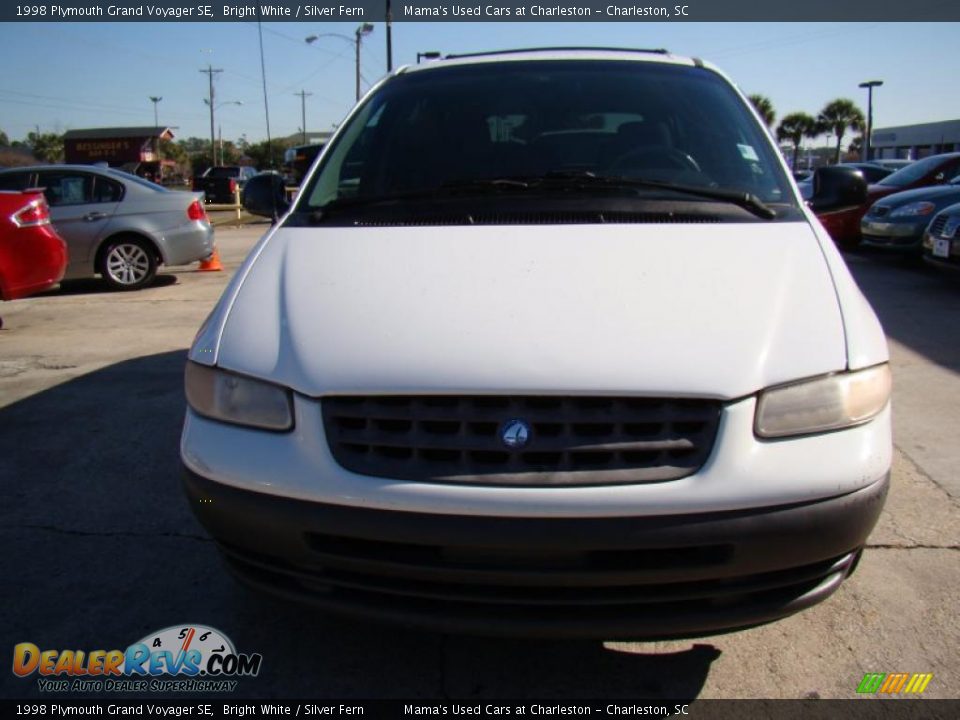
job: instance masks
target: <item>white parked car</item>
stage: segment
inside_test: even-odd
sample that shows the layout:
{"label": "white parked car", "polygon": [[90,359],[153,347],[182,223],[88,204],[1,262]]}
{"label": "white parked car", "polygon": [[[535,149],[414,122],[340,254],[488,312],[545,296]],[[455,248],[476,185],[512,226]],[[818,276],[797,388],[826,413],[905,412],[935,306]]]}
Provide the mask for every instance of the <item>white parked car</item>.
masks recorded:
{"label": "white parked car", "polygon": [[[548,50],[462,56],[398,70],[368,93],[327,145],[289,209],[267,179],[248,183],[246,203],[283,216],[252,252],[197,335],[186,370],[187,411],[181,446],[187,496],[235,574],[250,585],[339,612],[436,629],[501,634],[636,638],[690,636],[747,627],[787,616],[827,598],[855,568],[886,497],[891,459],[890,375],[884,333],[826,232],[799,196],[777,151],[749,103],[721,72],[702,62],[659,52]],[[863,193],[862,179],[825,171],[813,206],[821,209]]]}

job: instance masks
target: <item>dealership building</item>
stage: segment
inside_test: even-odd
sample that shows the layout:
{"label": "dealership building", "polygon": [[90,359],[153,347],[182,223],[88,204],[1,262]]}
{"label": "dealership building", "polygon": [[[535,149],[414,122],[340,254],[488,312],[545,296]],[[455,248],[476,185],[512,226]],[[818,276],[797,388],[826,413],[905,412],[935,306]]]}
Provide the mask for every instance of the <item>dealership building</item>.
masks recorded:
{"label": "dealership building", "polygon": [[919,159],[935,154],[960,151],[960,119],[947,121],[874,129],[871,135],[871,151],[874,159]]}
{"label": "dealership building", "polygon": [[153,179],[159,179],[165,166],[175,165],[172,161],[161,161],[159,148],[160,140],[170,140],[174,137],[171,127],[121,127],[71,130],[64,134],[65,162],[73,164],[93,164],[102,163]]}

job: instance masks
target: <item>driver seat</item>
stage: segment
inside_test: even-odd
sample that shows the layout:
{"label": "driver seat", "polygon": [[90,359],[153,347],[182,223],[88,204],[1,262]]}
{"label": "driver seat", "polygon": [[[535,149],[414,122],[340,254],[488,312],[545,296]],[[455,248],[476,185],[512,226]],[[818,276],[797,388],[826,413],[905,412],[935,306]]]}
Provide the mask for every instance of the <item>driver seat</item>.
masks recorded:
{"label": "driver seat", "polygon": [[620,125],[615,136],[612,140],[608,149],[607,158],[607,164],[609,165],[628,153],[646,148],[663,150],[673,148],[671,133],[665,123],[650,119],[642,121],[627,122]]}

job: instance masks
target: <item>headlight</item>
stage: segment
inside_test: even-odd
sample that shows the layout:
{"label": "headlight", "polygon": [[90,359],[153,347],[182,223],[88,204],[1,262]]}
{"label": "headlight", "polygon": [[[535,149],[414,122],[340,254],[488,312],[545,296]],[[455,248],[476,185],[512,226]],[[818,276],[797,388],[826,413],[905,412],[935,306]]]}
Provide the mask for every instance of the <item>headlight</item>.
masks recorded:
{"label": "headlight", "polygon": [[279,431],[288,430],[293,426],[291,395],[288,389],[265,382],[245,377],[188,361],[185,373],[185,389],[188,403],[193,410],[202,416],[229,423]]}
{"label": "headlight", "polygon": [[931,214],[936,208],[935,204],[928,202],[913,202],[898,208],[890,213],[890,217],[902,217],[925,216]]}
{"label": "headlight", "polygon": [[877,415],[887,405],[891,392],[891,376],[888,364],[882,364],[864,370],[834,374],[765,390],[759,396],[755,420],[755,432],[759,437],[773,438],[835,430],[863,423]]}

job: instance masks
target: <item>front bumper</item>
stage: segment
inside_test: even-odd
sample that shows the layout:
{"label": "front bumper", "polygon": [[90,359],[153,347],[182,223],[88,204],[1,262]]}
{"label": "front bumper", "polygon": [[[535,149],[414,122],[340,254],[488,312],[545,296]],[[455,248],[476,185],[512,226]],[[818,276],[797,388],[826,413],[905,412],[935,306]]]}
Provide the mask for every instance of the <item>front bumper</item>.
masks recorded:
{"label": "front bumper", "polygon": [[919,252],[922,246],[922,236],[928,222],[913,223],[909,222],[887,222],[865,218],[861,223],[861,235],[863,243],[868,246],[901,251]]}
{"label": "front bumper", "polygon": [[481,634],[622,639],[678,638],[729,631],[776,620],[818,603],[833,593],[852,571],[880,513],[888,487],[888,474],[864,488],[834,497],[785,505],[724,512],[636,517],[511,517],[435,514],[352,507],[282,497],[220,484],[186,469],[183,483],[194,513],[217,542],[231,571],[248,585],[340,613],[438,631]]}
{"label": "front bumper", "polygon": [[[936,238],[931,237],[929,233],[925,233],[923,240],[923,259],[930,264],[941,267],[953,269],[960,269],[960,238],[944,238],[940,237]],[[935,254],[935,243],[943,246],[944,242],[947,248],[946,255],[940,254]]]}

